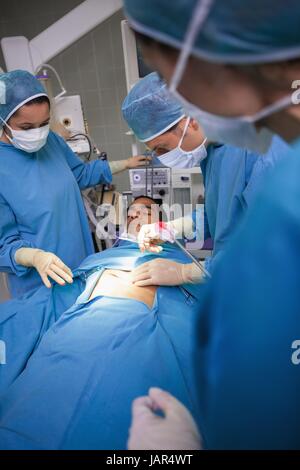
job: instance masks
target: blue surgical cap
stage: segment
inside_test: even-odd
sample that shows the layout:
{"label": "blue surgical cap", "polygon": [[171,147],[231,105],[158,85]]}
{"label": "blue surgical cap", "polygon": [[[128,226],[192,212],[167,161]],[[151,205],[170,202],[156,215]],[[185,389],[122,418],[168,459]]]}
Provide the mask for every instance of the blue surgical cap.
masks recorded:
{"label": "blue surgical cap", "polygon": [[185,114],[180,104],[169,92],[166,84],[155,71],[142,79],[133,87],[125,99],[122,106],[123,117],[138,139],[142,142],[147,142],[164,133],[182,119]]}
{"label": "blue surgical cap", "polygon": [[43,86],[31,73],[21,70],[17,70],[7,73],[0,73],[0,130],[3,125],[3,121],[7,122],[14,113],[22,106],[28,102],[38,97],[47,95]]}
{"label": "blue surgical cap", "polygon": [[[300,58],[300,0],[213,0],[208,4],[209,12],[197,36],[193,50],[193,54],[205,60],[216,62],[239,64],[261,63]],[[124,0],[126,14],[133,29],[160,42],[180,49],[199,0]]]}

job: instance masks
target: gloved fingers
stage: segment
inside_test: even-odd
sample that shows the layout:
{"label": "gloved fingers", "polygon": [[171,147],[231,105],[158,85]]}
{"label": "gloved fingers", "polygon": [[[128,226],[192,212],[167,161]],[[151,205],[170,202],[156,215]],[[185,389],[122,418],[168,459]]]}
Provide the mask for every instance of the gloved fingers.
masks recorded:
{"label": "gloved fingers", "polygon": [[145,271],[148,271],[150,263],[152,262],[150,261],[147,262],[142,264],[135,268],[134,269],[132,272],[135,274],[135,273],[138,274]]}
{"label": "gloved fingers", "polygon": [[143,241],[148,242],[150,242],[154,240],[159,240],[161,234],[157,231],[151,228],[149,231],[144,232],[142,235]]}
{"label": "gloved fingers", "polygon": [[155,417],[153,413],[153,403],[150,397],[148,396],[143,396],[134,400],[132,406],[132,416],[133,422],[136,422],[136,420],[140,420],[142,416],[142,418]]}
{"label": "gloved fingers", "polygon": [[155,236],[151,237],[152,236],[148,236],[146,237],[145,237],[141,240],[138,239],[139,242],[144,244],[145,245],[156,246],[160,243],[164,243],[163,242],[160,238]]}
{"label": "gloved fingers", "polygon": [[159,239],[159,233],[155,228],[155,224],[151,225],[143,225],[138,235],[138,241],[141,243],[145,241],[146,242],[151,242],[151,240],[155,239]]}
{"label": "gloved fingers", "polygon": [[183,406],[177,399],[167,392],[161,389],[154,387],[149,389],[149,396],[153,402],[153,406],[155,410],[162,410],[166,416],[171,412],[174,407],[178,408],[178,405]]}
{"label": "gloved fingers", "polygon": [[151,250],[149,250],[155,253],[159,253],[163,251],[163,248],[161,246],[154,244],[151,246]]}
{"label": "gloved fingers", "polygon": [[145,244],[143,243],[139,243],[139,248],[142,253],[146,251],[152,252],[154,253],[158,253],[163,250],[162,249],[162,248],[156,246],[149,243]]}
{"label": "gloved fingers", "polygon": [[140,243],[139,244],[140,249],[142,252],[147,251],[154,253],[160,253],[163,249],[162,247],[154,243],[151,243],[151,240],[147,241],[144,241]]}
{"label": "gloved fingers", "polygon": [[58,284],[63,286],[64,284],[65,286],[66,282],[63,278],[58,275],[52,270],[49,268],[46,273],[48,277],[49,276],[52,279]]}
{"label": "gloved fingers", "polygon": [[132,272],[132,281],[136,286],[141,287],[147,286],[149,285],[153,286],[154,285],[158,285],[156,273],[158,268],[152,265],[157,260],[153,260],[155,261],[148,262],[144,264]]}
{"label": "gloved fingers", "polygon": [[132,275],[133,279],[134,279],[138,276],[147,272],[149,272],[150,264],[152,262],[146,262],[136,268],[132,271]]}
{"label": "gloved fingers", "polygon": [[148,277],[143,280],[139,280],[134,282],[134,285],[138,287],[153,286],[162,285],[156,281],[151,276],[149,277]]}
{"label": "gloved fingers", "polygon": [[64,264],[60,258],[56,257],[55,260],[55,264],[64,271],[72,278],[73,278],[73,274],[71,270],[68,266]]}
{"label": "gloved fingers", "polygon": [[143,156],[144,155],[136,157],[136,165],[139,166],[149,165],[150,160],[151,162],[151,157]]}
{"label": "gloved fingers", "polygon": [[149,270],[145,270],[145,271],[138,273],[134,273],[132,276],[132,282],[135,283],[141,281],[143,281],[147,279],[151,278],[151,274]]}
{"label": "gloved fingers", "polygon": [[139,247],[142,252],[145,250],[144,241],[144,229],[142,226],[141,229],[139,233],[138,234],[137,240]]}
{"label": "gloved fingers", "polygon": [[168,263],[168,260],[165,260],[157,258],[157,259],[152,260],[144,263],[133,269],[132,273],[134,277],[154,269],[155,270],[165,269],[164,268],[166,263]]}
{"label": "gloved fingers", "polygon": [[149,391],[149,396],[153,403],[153,410],[162,410],[166,417],[172,418],[173,420],[178,421],[184,419],[187,424],[197,433],[198,433],[196,425],[190,413],[186,407],[178,400],[174,396],[167,392],[158,388],[153,387]]}
{"label": "gloved fingers", "polygon": [[151,243],[153,239],[154,238],[149,237],[147,233],[147,236],[140,236],[140,232],[137,239],[138,244],[146,249],[147,248],[153,243]]}
{"label": "gloved fingers", "polygon": [[51,284],[46,273],[39,273],[42,280],[44,284],[47,288],[51,288]]}
{"label": "gloved fingers", "polygon": [[147,433],[147,430],[152,427],[152,422],[155,417],[152,411],[152,402],[149,396],[143,396],[134,400],[132,404],[132,418],[131,425],[129,431],[129,435],[127,443],[127,448],[130,450],[144,450],[149,447],[145,443],[143,437],[144,433]]}
{"label": "gloved fingers", "polygon": [[159,228],[159,224],[151,224],[149,225],[144,225],[141,229],[138,235],[137,241],[139,245],[139,247],[142,252],[147,251],[153,252],[154,253],[158,253],[162,251],[162,250],[163,249],[156,244],[161,242],[160,237]]}
{"label": "gloved fingers", "polygon": [[57,265],[57,263],[51,263],[51,264],[48,269],[49,269],[59,275],[61,278],[69,283],[72,283],[74,278],[69,275],[69,269],[68,272],[67,272]]}

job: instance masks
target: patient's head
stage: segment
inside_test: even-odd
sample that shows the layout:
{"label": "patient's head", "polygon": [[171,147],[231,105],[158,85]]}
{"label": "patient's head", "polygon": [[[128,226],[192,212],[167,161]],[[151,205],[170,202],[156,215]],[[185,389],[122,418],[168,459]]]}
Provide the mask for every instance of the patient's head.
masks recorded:
{"label": "patient's head", "polygon": [[128,210],[127,223],[127,233],[135,237],[137,236],[140,230],[142,225],[159,222],[160,218],[160,213],[159,206],[158,202],[151,198],[147,196],[139,196],[132,202]]}

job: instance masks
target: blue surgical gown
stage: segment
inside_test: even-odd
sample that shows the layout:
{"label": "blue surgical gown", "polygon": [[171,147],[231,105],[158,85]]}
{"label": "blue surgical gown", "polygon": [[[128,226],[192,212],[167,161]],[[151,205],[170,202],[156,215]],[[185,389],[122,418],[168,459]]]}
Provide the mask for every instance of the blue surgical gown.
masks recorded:
{"label": "blue surgical gown", "polygon": [[[203,293],[203,304],[200,309],[195,338],[197,349],[194,366],[198,381],[198,393],[201,410],[200,427],[205,436],[207,447],[211,449],[300,449],[300,435],[299,431],[300,413],[299,395],[300,387],[300,363],[297,364],[295,344],[300,338],[300,183],[300,140],[295,146],[295,150],[271,172],[258,198],[248,212],[243,223],[231,241],[221,263],[216,264],[213,278],[208,283]],[[300,355],[298,346],[298,360]]]}
{"label": "blue surgical gown", "polygon": [[[125,449],[131,420],[131,406],[134,399],[147,393],[151,385],[166,388],[187,406],[193,414],[197,415],[194,375],[190,366],[193,352],[191,340],[195,317],[199,304],[200,286],[158,287],[152,307],[133,299],[101,296],[88,300],[100,275],[105,268],[124,269],[130,270],[142,263],[155,258],[165,258],[184,263],[191,262],[176,246],[166,244],[162,253],[158,254],[141,253],[136,244],[122,242],[120,246],[89,257],[75,273],[75,280],[73,286],[59,287],[53,291],[51,302],[44,304],[42,288],[31,302],[31,309],[35,308],[37,314],[48,309],[47,319],[61,310],[61,293],[67,289],[65,302],[71,300],[70,293],[77,295],[76,301],[43,336],[28,362],[23,372],[0,398],[0,449]],[[16,347],[12,337],[7,336],[7,369],[15,369],[14,354],[10,346]]]}
{"label": "blue surgical gown", "polygon": [[92,239],[80,192],[80,190],[99,184],[111,182],[112,177],[108,163],[103,161],[94,161],[85,165],[71,150],[67,144],[56,133],[50,132],[46,145],[38,152],[31,154],[18,150],[12,145],[0,142],[0,264],[0,271],[7,273],[11,295],[17,297],[41,285],[41,279],[35,269],[23,267],[15,262],[15,254],[18,249],[23,247],[38,248],[55,253],[59,257],[72,269],[76,267],[90,254],[94,252]]}
{"label": "blue surgical gown", "polygon": [[[207,224],[205,224],[205,239],[211,237],[214,243],[213,256],[207,260],[206,267],[210,272],[224,251],[228,241],[232,236],[259,192],[263,187],[265,179],[276,163],[287,157],[290,147],[279,137],[275,135],[269,150],[264,156],[242,149],[228,145],[216,144],[209,145],[207,151],[207,158],[201,162],[201,167],[205,189],[205,211]],[[198,220],[196,210],[193,214],[194,221]]]}

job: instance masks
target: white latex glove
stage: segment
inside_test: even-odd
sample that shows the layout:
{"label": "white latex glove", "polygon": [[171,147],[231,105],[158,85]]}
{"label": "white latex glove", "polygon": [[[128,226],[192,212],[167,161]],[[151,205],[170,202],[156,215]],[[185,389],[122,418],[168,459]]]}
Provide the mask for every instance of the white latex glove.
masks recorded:
{"label": "white latex glove", "polygon": [[139,155],[141,156],[137,156],[131,157],[127,159],[114,161],[110,161],[109,163],[110,169],[112,174],[116,174],[126,170],[128,169],[135,168],[142,166],[148,165],[151,158],[143,155]]}
{"label": "white latex glove", "polygon": [[15,259],[18,264],[28,267],[34,267],[38,272],[43,282],[47,288],[52,288],[48,276],[60,285],[65,285],[66,282],[71,283],[73,282],[73,275],[71,269],[64,264],[56,255],[50,252],[46,252],[42,250],[29,248],[23,248],[16,250]]}
{"label": "white latex glove", "polygon": [[128,169],[136,168],[142,166],[149,165],[149,164],[151,160],[151,156],[139,155],[140,156],[135,156],[131,157],[126,160]]}
{"label": "white latex glove", "polygon": [[173,243],[176,237],[176,232],[173,227],[170,223],[158,222],[160,223],[146,224],[142,226],[138,235],[138,242],[141,252],[148,251],[155,253],[158,253],[162,251],[162,247],[156,245],[165,241]]}
{"label": "white latex glove", "polygon": [[[201,438],[196,425],[189,411],[174,397],[168,393],[158,388],[150,388],[148,396],[138,398],[133,402],[131,427],[129,432],[128,449],[131,450],[200,450],[202,446]],[[164,417],[159,416],[153,411],[162,410]]]}
{"label": "white latex glove", "polygon": [[132,282],[139,287],[151,285],[160,286],[176,286],[188,283],[197,283],[201,282],[203,275],[201,271],[194,263],[184,264],[163,259],[155,259],[151,261],[143,264],[132,271]]}

